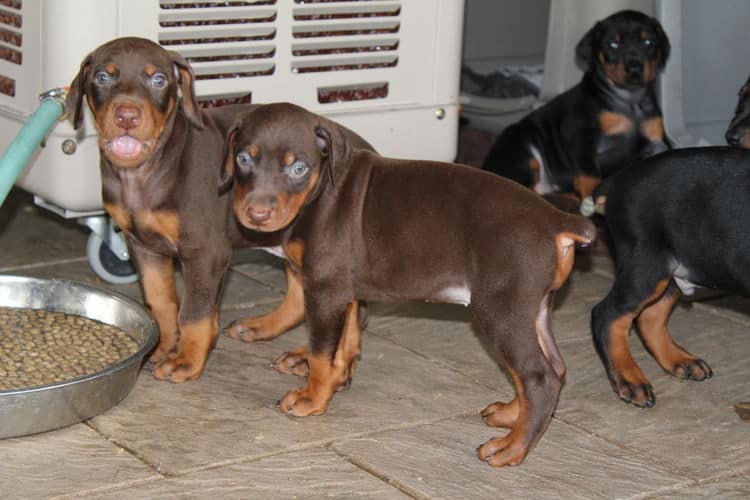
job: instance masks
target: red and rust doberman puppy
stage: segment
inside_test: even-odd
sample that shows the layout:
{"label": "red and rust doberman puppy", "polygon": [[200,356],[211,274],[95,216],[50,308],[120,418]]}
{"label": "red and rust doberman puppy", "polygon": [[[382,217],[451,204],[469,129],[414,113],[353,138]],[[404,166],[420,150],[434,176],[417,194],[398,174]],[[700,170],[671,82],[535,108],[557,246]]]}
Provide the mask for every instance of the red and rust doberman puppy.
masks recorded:
{"label": "red and rust doberman puppy", "polygon": [[371,151],[354,148],[338,124],[288,103],[273,103],[240,115],[227,137],[223,189],[234,185],[232,206],[239,223],[253,231],[283,234],[282,247],[302,276],[306,317],[310,332],[309,372],[306,387],[288,392],[280,401],[281,411],[297,416],[324,414],[335,390],[350,376],[350,363],[359,351],[358,331],[354,328],[357,301],[424,300],[469,305],[479,328],[491,338],[496,349],[504,356],[518,395],[511,403],[492,403],[482,413],[488,425],[513,427],[505,437],[491,439],[477,450],[480,458],[495,466],[519,464],[541,435],[551,418],[566,370],[550,330],[550,310],[554,291],[562,286],[572,269],[576,243],[590,243],[595,229],[588,219],[559,211],[537,195],[511,181],[468,166],[424,161],[408,161],[384,158]]}
{"label": "red and rust doberman puppy", "polygon": [[[93,114],[101,155],[100,165],[104,208],[125,234],[129,252],[138,272],[146,304],[160,326],[160,342],[149,358],[156,379],[181,382],[199,377],[218,334],[218,308],[221,281],[229,265],[232,248],[246,246],[273,247],[278,245],[275,235],[244,231],[231,215],[230,196],[217,191],[220,172],[217,159],[222,159],[225,135],[239,111],[252,108],[238,105],[200,110],[194,91],[193,74],[186,59],[146,39],[128,37],[113,40],[97,48],[83,60],[67,99],[67,106],[76,128],[82,125],[84,96]],[[298,275],[288,268],[288,290],[281,307],[267,315],[242,321],[230,327],[229,334],[248,341],[274,337],[305,319],[302,288]],[[185,292],[179,304],[173,277],[173,258],[180,260]],[[367,143],[351,133],[350,140],[367,147]]]}

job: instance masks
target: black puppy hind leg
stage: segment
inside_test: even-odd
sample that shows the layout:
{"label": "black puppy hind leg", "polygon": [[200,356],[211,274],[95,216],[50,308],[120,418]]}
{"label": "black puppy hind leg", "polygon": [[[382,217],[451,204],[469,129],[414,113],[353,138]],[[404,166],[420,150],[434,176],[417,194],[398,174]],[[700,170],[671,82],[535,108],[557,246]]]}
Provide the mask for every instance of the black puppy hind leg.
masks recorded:
{"label": "black puppy hind leg", "polygon": [[[550,304],[548,296],[540,299],[538,294],[536,298],[526,299],[499,297],[492,301],[490,307],[479,305],[477,296],[473,298],[472,307],[477,324],[484,333],[490,336],[496,349],[503,357],[514,383],[517,396],[511,403],[492,403],[482,413],[489,425],[511,426],[511,431],[505,436],[491,439],[478,448],[477,452],[480,459],[494,466],[515,465],[520,464],[544,432],[552,416],[563,381],[563,373],[559,373],[546,356],[540,343],[536,322],[544,319]],[[528,310],[534,302],[541,310]],[[501,410],[500,418],[492,414],[497,409]]]}
{"label": "black puppy hind leg", "polygon": [[681,379],[701,381],[711,377],[713,372],[706,362],[693,356],[675,342],[669,332],[667,324],[672,311],[679,300],[680,290],[672,279],[667,289],[661,298],[645,308],[637,318],[638,333],[649,351],[664,370]]}
{"label": "black puppy hind leg", "polygon": [[[631,355],[629,347],[629,337],[634,320],[644,308],[661,298],[670,282],[671,278],[666,265],[657,266],[652,262],[646,263],[627,258],[624,252],[618,252],[618,260],[628,263],[619,266],[613,285],[607,296],[593,308],[591,317],[593,338],[596,349],[603,362],[614,391],[622,399],[637,406],[653,406],[655,402],[653,388]],[[658,269],[662,269],[661,274],[654,271]]]}

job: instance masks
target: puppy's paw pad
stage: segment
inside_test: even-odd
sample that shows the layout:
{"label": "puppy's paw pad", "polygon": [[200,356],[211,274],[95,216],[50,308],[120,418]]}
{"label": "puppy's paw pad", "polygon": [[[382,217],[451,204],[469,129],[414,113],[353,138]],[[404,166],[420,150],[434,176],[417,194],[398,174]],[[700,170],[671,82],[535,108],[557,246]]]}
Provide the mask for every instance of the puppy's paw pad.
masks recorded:
{"label": "puppy's paw pad", "polygon": [[309,367],[306,349],[298,349],[300,350],[285,352],[273,362],[272,367],[279,372],[283,374],[288,374],[305,377],[309,374]]}
{"label": "puppy's paw pad", "polygon": [[300,417],[320,415],[326,412],[327,408],[327,404],[316,400],[321,398],[312,397],[310,393],[305,389],[299,389],[288,392],[279,402],[280,411],[293,416]]}
{"label": "puppy's paw pad", "polygon": [[712,377],[713,373],[711,368],[704,360],[695,358],[697,359],[688,360],[681,362],[675,364],[671,371],[672,374],[678,378],[685,380],[703,381]]}
{"label": "puppy's paw pad", "polygon": [[528,451],[528,447],[516,439],[511,439],[510,435],[500,438],[493,438],[486,442],[477,449],[477,454],[479,459],[495,467],[510,466],[518,465],[523,462]]}

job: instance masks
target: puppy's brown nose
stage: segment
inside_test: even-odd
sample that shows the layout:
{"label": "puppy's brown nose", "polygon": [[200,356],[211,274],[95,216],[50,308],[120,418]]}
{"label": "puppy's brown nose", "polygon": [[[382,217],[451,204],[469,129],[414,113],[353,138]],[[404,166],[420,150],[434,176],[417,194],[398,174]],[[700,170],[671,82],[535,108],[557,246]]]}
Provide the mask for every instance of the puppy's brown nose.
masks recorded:
{"label": "puppy's brown nose", "polygon": [[140,125],[142,116],[140,108],[136,106],[128,104],[117,105],[115,110],[114,121],[117,126],[127,130],[138,127]]}
{"label": "puppy's brown nose", "polygon": [[256,205],[252,205],[247,208],[247,215],[251,220],[254,224],[261,225],[267,222],[271,218],[273,209],[269,206],[262,205],[260,206]]}

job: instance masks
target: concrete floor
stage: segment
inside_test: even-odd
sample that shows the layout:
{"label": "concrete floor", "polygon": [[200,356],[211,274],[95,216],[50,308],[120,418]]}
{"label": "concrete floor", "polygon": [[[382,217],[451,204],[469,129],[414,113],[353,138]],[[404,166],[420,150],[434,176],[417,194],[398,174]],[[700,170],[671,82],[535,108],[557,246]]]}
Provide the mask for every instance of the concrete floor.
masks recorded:
{"label": "concrete floor", "polygon": [[[610,287],[611,262],[590,257],[588,269],[577,269],[558,297],[552,325],[569,373],[554,418],[537,446],[520,467],[494,469],[476,459],[475,447],[503,431],[485,426],[477,413],[489,402],[512,399],[512,386],[484,349],[463,307],[420,304],[372,304],[368,329],[363,336],[363,354],[352,388],[335,396],[326,415],[300,419],[279,414],[275,401],[302,380],[275,372],[269,365],[279,353],[305,343],[305,328],[299,328],[270,343],[246,344],[222,336],[200,380],[179,385],[156,381],[144,370],[131,394],[116,407],[84,423],[38,435],[0,441],[0,496],[24,498],[69,497],[102,498],[401,498],[637,498],[750,497],[750,424],[737,418],[733,403],[750,399],[750,346],[748,302],[730,296],[677,308],[670,326],[681,345],[710,362],[715,377],[702,383],[680,381],[663,372],[635,339],[632,343],[634,355],[657,390],[657,406],[643,410],[622,403],[613,395],[589,336],[589,311]],[[138,285],[112,286],[97,280],[84,256],[88,230],[33,206],[29,195],[15,191],[0,210],[0,273],[66,278],[110,288],[140,300]],[[267,311],[279,303],[286,285],[280,261],[257,250],[237,253],[222,305],[221,326],[234,319]]]}

